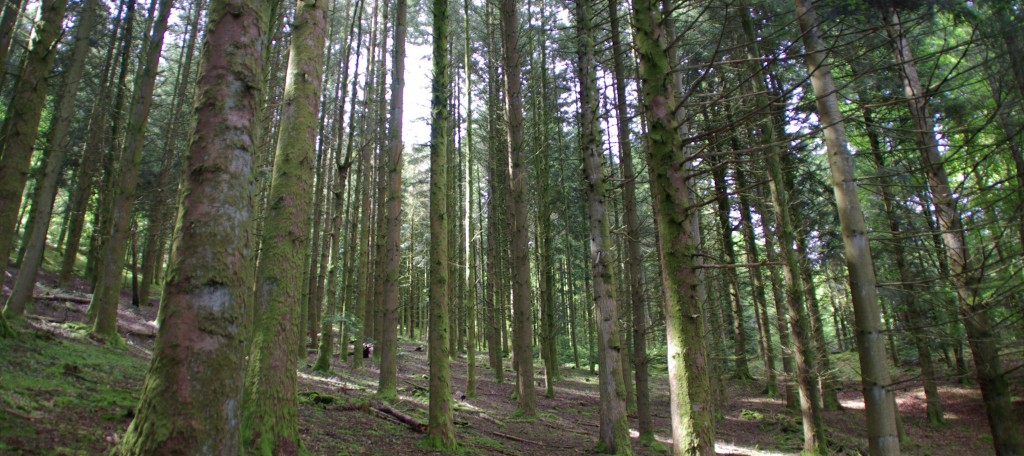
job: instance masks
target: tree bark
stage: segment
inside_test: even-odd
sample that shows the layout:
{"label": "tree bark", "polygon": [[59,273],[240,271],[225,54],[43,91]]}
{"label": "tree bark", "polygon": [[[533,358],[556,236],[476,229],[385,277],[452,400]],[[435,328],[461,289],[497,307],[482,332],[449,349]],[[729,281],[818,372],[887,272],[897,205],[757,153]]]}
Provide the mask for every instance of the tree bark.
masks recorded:
{"label": "tree bark", "polygon": [[456,447],[453,417],[453,404],[450,387],[451,380],[447,340],[449,328],[448,301],[448,216],[446,195],[447,185],[447,158],[450,129],[448,104],[450,96],[448,41],[449,31],[448,0],[433,0],[433,60],[431,112],[430,177],[430,241],[429,245],[430,279],[430,321],[428,351],[430,383],[429,398],[428,429],[424,444],[431,449],[450,450]]}
{"label": "tree bark", "polygon": [[701,305],[698,295],[697,251],[699,236],[688,173],[691,159],[683,144],[676,115],[676,89],[670,76],[674,58],[666,41],[666,20],[654,0],[636,0],[633,4],[636,45],[640,60],[641,98],[648,121],[652,191],[659,237],[659,253],[665,305],[673,445],[673,455],[714,455],[713,407],[707,359],[703,340],[704,332]]}
{"label": "tree bark", "polygon": [[179,454],[240,454],[240,420],[245,353],[242,349],[247,331],[242,323],[252,295],[251,269],[252,251],[253,160],[260,94],[255,82],[262,80],[261,44],[266,28],[267,2],[211,0],[194,110],[197,119],[189,148],[186,170],[164,302],[160,309],[158,335],[136,415],[117,451],[124,455]]}
{"label": "tree bark", "polygon": [[327,3],[310,0],[298,2],[291,28],[291,38],[277,145],[265,219],[260,258],[256,273],[253,339],[249,354],[242,418],[244,447],[251,451],[270,451],[276,454],[294,454],[301,450],[296,393],[298,361],[296,347],[305,327],[299,313],[305,303],[301,300],[307,261],[311,215],[310,193],[313,187],[313,170],[323,67]]}

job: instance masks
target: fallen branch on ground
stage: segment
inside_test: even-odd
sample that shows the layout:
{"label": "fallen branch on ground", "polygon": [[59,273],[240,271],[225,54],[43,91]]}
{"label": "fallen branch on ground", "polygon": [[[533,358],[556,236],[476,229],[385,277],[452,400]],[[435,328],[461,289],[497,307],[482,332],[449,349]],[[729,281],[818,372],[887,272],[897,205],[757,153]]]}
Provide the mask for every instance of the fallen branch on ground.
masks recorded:
{"label": "fallen branch on ground", "polygon": [[82,304],[90,304],[92,298],[79,297],[67,295],[46,295],[44,296],[33,296],[33,299],[36,300],[56,302],[72,302]]}
{"label": "fallen branch on ground", "polygon": [[375,404],[372,408],[376,411],[390,416],[396,419],[400,422],[407,425],[413,430],[419,433],[425,433],[427,429],[427,425],[385,404]]}

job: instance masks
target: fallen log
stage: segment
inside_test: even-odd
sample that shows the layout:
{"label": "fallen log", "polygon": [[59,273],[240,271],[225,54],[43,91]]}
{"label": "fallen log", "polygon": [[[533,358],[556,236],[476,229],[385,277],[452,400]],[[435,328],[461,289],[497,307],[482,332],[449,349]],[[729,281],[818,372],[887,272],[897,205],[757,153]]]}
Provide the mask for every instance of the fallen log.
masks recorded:
{"label": "fallen log", "polygon": [[385,404],[375,404],[372,408],[377,411],[388,415],[407,425],[416,432],[421,433],[425,433],[427,429],[427,425]]}
{"label": "fallen log", "polygon": [[72,302],[80,304],[90,304],[92,298],[81,297],[66,295],[44,295],[42,296],[33,296],[33,299],[36,300],[56,302]]}

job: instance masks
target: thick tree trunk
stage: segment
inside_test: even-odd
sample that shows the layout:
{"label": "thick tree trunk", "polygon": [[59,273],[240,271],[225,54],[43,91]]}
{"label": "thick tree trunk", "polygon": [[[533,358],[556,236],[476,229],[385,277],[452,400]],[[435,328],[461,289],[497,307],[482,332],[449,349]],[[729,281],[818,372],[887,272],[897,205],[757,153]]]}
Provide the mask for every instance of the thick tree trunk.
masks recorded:
{"label": "thick tree trunk", "polygon": [[1002,455],[1024,455],[1024,436],[1019,431],[1010,398],[1006,376],[1002,370],[997,332],[993,327],[990,305],[982,296],[983,277],[978,274],[985,269],[973,263],[970,257],[959,210],[940,152],[933,122],[927,107],[927,99],[916,70],[913,56],[896,10],[888,7],[883,14],[903,85],[914,127],[915,137],[926,174],[929,188],[942,235],[942,239],[968,340],[975,362],[976,375],[982,394],[996,453]]}
{"label": "thick tree trunk", "polygon": [[45,0],[40,5],[39,20],[33,30],[26,57],[13,92],[13,97],[7,109],[0,135],[0,194],[0,266],[6,267],[14,243],[23,193],[28,177],[32,153],[46,101],[49,78],[56,54],[55,44],[62,32],[62,24],[68,0]]}
{"label": "thick tree trunk", "polygon": [[298,2],[291,28],[292,32],[277,145],[255,286],[253,342],[250,349],[242,417],[244,447],[252,451],[270,451],[276,454],[293,454],[300,450],[296,391],[297,345],[305,327],[297,312],[306,303],[301,300],[307,261],[311,215],[310,193],[313,186],[313,170],[323,67],[327,4],[322,1]]}
{"label": "thick tree trunk", "polygon": [[124,455],[179,454],[240,454],[240,420],[245,352],[241,350],[247,332],[242,323],[252,295],[251,280],[252,240],[253,154],[260,91],[250,83],[261,79],[261,46],[266,26],[267,2],[212,0],[202,55],[195,109],[197,120],[190,145],[168,281],[158,319],[159,330],[150,367],[134,419],[117,451]]}
{"label": "thick tree trunk", "polygon": [[705,346],[701,305],[698,295],[697,249],[699,239],[688,174],[690,156],[684,148],[676,117],[676,89],[671,79],[671,62],[675,59],[666,43],[666,20],[653,0],[638,0],[633,2],[636,45],[640,60],[641,98],[648,121],[650,144],[650,169],[652,177],[652,192],[659,235],[659,252],[665,303],[666,333],[668,344],[670,403],[672,421],[673,453],[679,455],[714,455],[713,405]]}

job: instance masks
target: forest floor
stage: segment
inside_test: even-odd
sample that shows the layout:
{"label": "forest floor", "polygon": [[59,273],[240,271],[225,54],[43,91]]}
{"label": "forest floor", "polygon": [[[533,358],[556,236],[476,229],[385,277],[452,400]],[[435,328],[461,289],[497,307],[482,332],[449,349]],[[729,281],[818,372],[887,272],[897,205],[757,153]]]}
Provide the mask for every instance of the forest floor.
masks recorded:
{"label": "forest floor", "polygon": [[[71,289],[57,290],[41,285],[36,287],[36,302],[27,316],[28,326],[17,339],[0,340],[0,455],[93,455],[105,453],[119,441],[133,416],[156,332],[154,304],[134,308],[123,295],[119,315],[125,347],[104,346],[88,338],[82,322],[89,298],[80,282]],[[461,454],[560,455],[593,453],[598,432],[598,400],[596,375],[564,365],[553,398],[546,398],[538,387],[539,417],[529,421],[514,416],[515,401],[511,400],[515,374],[507,370],[499,385],[482,352],[477,361],[477,397],[464,399],[467,361],[463,355],[451,362],[456,428]],[[329,375],[309,371],[315,355],[312,350],[299,372],[300,430],[306,450],[317,455],[409,455],[430,454],[418,445],[423,434],[384,411],[374,396],[378,370],[372,359],[358,371],[336,360]],[[908,438],[902,445],[904,455],[962,456],[994,454],[979,389],[945,381],[939,389],[948,422],[937,428],[927,423],[923,392],[911,369],[897,371],[908,379],[898,382],[897,399]],[[785,408],[782,399],[765,397],[762,382],[724,380],[725,396],[716,425],[716,448],[719,455],[799,454],[802,438],[799,412]],[[834,356],[839,374],[844,376],[840,398],[845,410],[824,412],[830,450],[837,454],[866,454],[866,432],[859,383],[855,381],[857,358],[853,352]],[[426,423],[428,372],[425,343],[403,339],[399,355],[399,400],[390,404],[391,410],[420,423]],[[651,378],[653,418],[658,442],[670,444],[667,376],[656,369]],[[1024,369],[1017,369],[1011,381],[1015,410],[1024,423]],[[640,455],[661,454],[663,448],[642,447],[633,431],[633,451]],[[41,283],[53,283],[52,274],[41,277]],[[635,429],[637,417],[630,415],[631,426]]]}

